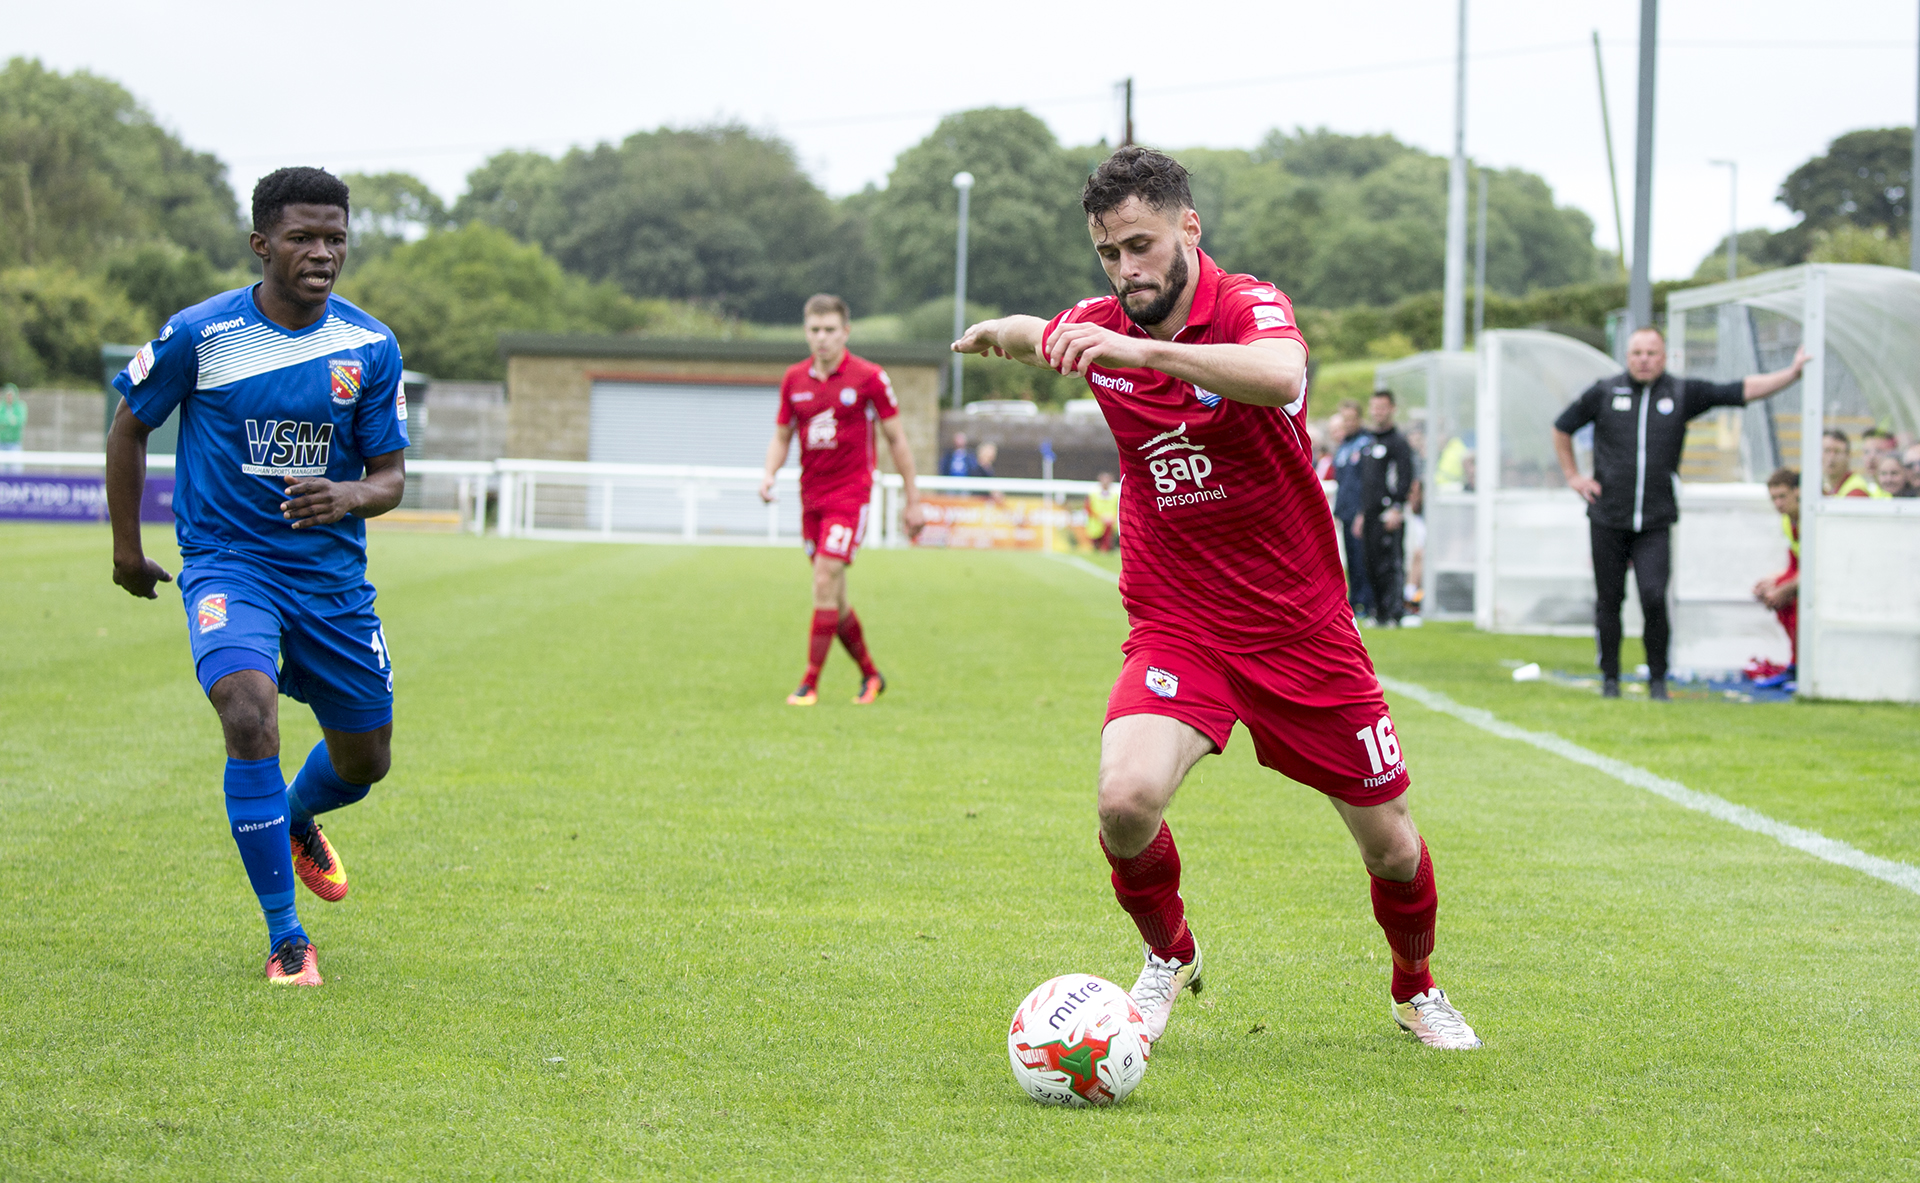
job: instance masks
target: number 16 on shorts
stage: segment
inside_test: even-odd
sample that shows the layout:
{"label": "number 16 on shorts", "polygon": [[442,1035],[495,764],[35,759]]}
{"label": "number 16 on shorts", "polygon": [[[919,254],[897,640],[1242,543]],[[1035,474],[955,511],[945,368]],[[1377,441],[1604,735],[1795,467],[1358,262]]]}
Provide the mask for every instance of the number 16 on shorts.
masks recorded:
{"label": "number 16 on shorts", "polygon": [[1355,738],[1364,745],[1373,775],[1378,775],[1400,765],[1402,761],[1401,748],[1389,716],[1383,715],[1375,726],[1362,728],[1355,733]]}

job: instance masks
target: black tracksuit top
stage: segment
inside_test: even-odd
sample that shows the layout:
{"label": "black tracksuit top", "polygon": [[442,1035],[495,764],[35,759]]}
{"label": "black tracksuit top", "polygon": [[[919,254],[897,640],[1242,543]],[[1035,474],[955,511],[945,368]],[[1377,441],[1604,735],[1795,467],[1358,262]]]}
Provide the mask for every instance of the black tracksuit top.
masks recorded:
{"label": "black tracksuit top", "polygon": [[1408,499],[1416,472],[1411,450],[1404,436],[1392,425],[1382,431],[1368,430],[1358,458],[1361,513],[1373,516],[1395,506],[1403,506]]}
{"label": "black tracksuit top", "polygon": [[1678,379],[1664,372],[1649,386],[1634,382],[1625,372],[1593,384],[1572,401],[1555,421],[1555,428],[1570,435],[1586,424],[1594,424],[1594,475],[1602,490],[1586,511],[1593,522],[1609,528],[1636,532],[1670,527],[1678,518],[1675,487],[1688,421],[1716,407],[1745,405],[1744,382],[1714,383],[1699,379]]}

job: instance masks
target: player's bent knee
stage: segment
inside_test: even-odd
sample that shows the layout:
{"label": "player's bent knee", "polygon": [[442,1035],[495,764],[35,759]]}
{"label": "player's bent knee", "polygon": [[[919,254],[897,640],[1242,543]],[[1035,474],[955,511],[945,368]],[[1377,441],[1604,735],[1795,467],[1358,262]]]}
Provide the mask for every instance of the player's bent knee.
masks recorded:
{"label": "player's bent knee", "polygon": [[1122,834],[1145,830],[1149,839],[1161,820],[1168,794],[1148,778],[1131,773],[1103,770],[1099,781],[1097,808],[1103,832]]}
{"label": "player's bent knee", "polygon": [[224,736],[231,755],[242,759],[262,759],[278,754],[277,689],[271,680],[256,671],[240,671],[221,678],[209,689],[209,698],[221,721]]}

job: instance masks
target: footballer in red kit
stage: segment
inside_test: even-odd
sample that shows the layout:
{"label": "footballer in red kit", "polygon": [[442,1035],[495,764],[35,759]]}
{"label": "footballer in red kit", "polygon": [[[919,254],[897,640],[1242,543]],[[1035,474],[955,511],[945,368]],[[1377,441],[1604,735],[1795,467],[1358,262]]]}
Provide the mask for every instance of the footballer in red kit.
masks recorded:
{"label": "footballer in red kit", "polygon": [[874,467],[875,428],[885,435],[896,469],[903,478],[906,501],[904,519],[909,533],[917,533],[924,521],[912,461],[891,383],[884,369],[847,351],[850,312],[840,297],[822,294],[811,297],[804,307],[804,322],[811,358],[788,369],[782,381],[775,431],[767,452],[761,498],[774,501],[776,477],[797,436],[800,444],[803,545],[813,568],[813,606],[806,672],[787,703],[806,707],[818,702],[818,676],[837,636],[861,669],[861,689],[854,702],[871,705],[886,685],[867,648],[860,622],[847,599],[846,573],[868,529]]}
{"label": "footballer in red kit", "polygon": [[1144,945],[1144,966],[1131,992],[1157,1040],[1181,991],[1202,989],[1203,960],[1180,895],[1180,858],[1164,814],[1182,780],[1199,758],[1225,749],[1234,721],[1247,725],[1260,763],[1325,794],[1350,830],[1370,878],[1373,909],[1392,953],[1391,1015],[1426,1046],[1468,1050],[1482,1043],[1430,974],[1438,902],[1432,860],[1407,807],[1408,772],[1377,677],[1348,609],[1336,534],[1305,428],[1307,349],[1287,297],[1269,282],[1223,272],[1199,248],[1201,229],[1185,169],[1164,154],[1129,146],[1095,170],[1082,193],[1090,235],[1114,294],[1084,301],[1048,321],[1018,315],[975,324],[952,346],[961,353],[993,353],[1085,378],[1111,429],[1123,464],[1120,592],[1132,625],[1103,731],[1098,790],[1099,834],[1117,898],[1136,924]]}

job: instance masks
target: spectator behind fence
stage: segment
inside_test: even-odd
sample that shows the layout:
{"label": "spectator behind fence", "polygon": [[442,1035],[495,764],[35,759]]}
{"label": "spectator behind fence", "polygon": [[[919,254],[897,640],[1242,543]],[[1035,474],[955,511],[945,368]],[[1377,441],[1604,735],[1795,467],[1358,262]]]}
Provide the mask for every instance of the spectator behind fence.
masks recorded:
{"label": "spectator behind fence", "polygon": [[943,460],[940,469],[941,475],[952,477],[968,477],[981,475],[976,460],[968,445],[968,438],[964,432],[956,432],[953,438],[953,447]]}
{"label": "spectator behind fence", "polygon": [[1829,429],[1824,432],[1822,450],[1823,474],[1823,494],[1830,497],[1871,497],[1870,483],[1860,474],[1852,471],[1850,439],[1843,430]]}
{"label": "spectator behind fence", "polygon": [[[1665,340],[1657,328],[1643,327],[1629,337],[1626,373],[1596,382],[1577,397],[1555,421],[1551,439],[1568,487],[1588,502],[1590,546],[1596,587],[1595,620],[1604,697],[1619,698],[1619,653],[1627,568],[1634,570],[1644,617],[1643,640],[1649,673],[1649,696],[1666,700],[1669,632],[1666,596],[1670,565],[1669,529],[1678,517],[1675,484],[1688,421],[1716,407],[1741,405],[1769,397],[1797,381],[1809,356],[1803,347],[1787,369],[1721,384],[1667,374]],[[1592,423],[1594,477],[1580,473],[1573,450],[1572,433]]]}
{"label": "spectator behind fence", "polygon": [[1403,588],[1404,533],[1406,505],[1418,480],[1410,446],[1394,424],[1395,399],[1391,390],[1381,389],[1371,395],[1369,428],[1362,438],[1368,442],[1359,449],[1360,513],[1350,529],[1350,535],[1361,540],[1377,625],[1398,628],[1404,614]]}
{"label": "spectator behind fence", "polygon": [[1353,525],[1360,512],[1360,450],[1368,442],[1360,427],[1360,407],[1354,400],[1346,399],[1341,402],[1332,419],[1340,424],[1341,441],[1333,450],[1333,478],[1336,483],[1334,515],[1338,523],[1347,575],[1349,604],[1356,614],[1371,613],[1373,602],[1360,540],[1354,534]]}
{"label": "spectator behind fence", "polygon": [[1911,482],[1915,480],[1920,480],[1920,443],[1915,443],[1908,446],[1902,454],[1903,465],[1907,470]]}
{"label": "spectator behind fence", "polygon": [[1771,475],[1767,483],[1769,495],[1775,508],[1781,514],[1780,523],[1787,540],[1787,566],[1784,572],[1758,581],[1753,589],[1754,596],[1775,613],[1790,640],[1790,662],[1785,672],[1755,681],[1758,686],[1780,685],[1795,679],[1797,664],[1797,591],[1799,579],[1799,554],[1800,479],[1797,471],[1781,467]]}
{"label": "spectator behind fence", "polygon": [[1099,489],[1088,495],[1086,537],[1096,551],[1112,551],[1117,549],[1119,530],[1118,516],[1119,492],[1112,473],[1104,471],[1098,474]]}
{"label": "spectator behind fence", "polygon": [[994,476],[994,466],[997,459],[997,444],[991,441],[980,443],[975,452],[974,463],[974,471],[971,475],[990,478]]}
{"label": "spectator behind fence", "polygon": [[1863,432],[1861,437],[1862,467],[1863,472],[1871,473],[1874,469],[1879,456],[1883,454],[1898,454],[1898,445],[1892,433],[1877,427],[1870,427]]}
{"label": "spectator behind fence", "polygon": [[24,431],[27,419],[27,404],[20,398],[17,386],[8,382],[0,391],[0,473],[15,474],[22,472],[22,466],[9,454],[17,454],[23,450]]}
{"label": "spectator behind fence", "polygon": [[1920,488],[1895,453],[1883,450],[1875,459],[1873,473],[1877,488],[1876,495],[1881,497],[1906,498],[1920,495]]}

